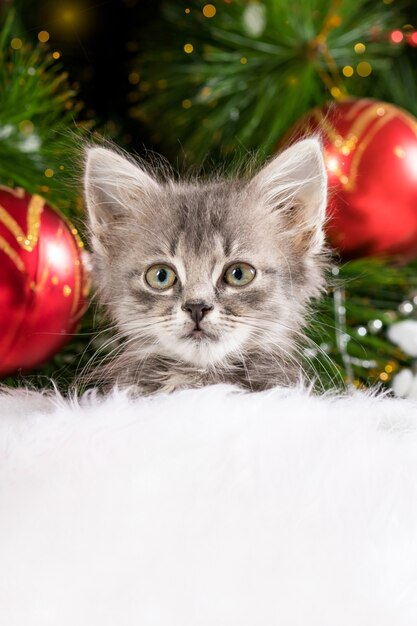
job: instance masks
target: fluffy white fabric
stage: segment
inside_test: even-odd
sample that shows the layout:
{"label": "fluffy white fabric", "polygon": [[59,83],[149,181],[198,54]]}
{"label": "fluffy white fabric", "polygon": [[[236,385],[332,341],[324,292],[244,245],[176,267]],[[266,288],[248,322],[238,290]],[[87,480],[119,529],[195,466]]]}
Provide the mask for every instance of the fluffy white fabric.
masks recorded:
{"label": "fluffy white fabric", "polygon": [[[348,398],[313,397],[300,390],[243,394],[223,385],[133,401],[121,392],[81,407],[58,401],[51,412],[42,409],[42,397],[0,397],[0,622],[6,626],[413,626],[417,625],[417,404],[402,400],[375,398],[357,393]],[[28,406],[38,408],[28,415]]]}

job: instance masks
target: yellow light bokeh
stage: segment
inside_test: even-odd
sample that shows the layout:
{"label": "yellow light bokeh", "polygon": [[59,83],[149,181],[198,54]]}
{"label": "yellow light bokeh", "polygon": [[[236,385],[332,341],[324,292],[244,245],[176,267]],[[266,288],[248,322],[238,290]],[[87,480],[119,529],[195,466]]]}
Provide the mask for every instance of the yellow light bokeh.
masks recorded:
{"label": "yellow light bokeh", "polygon": [[59,59],[61,55],[59,51],[55,51],[52,53],[52,57],[56,60]]}
{"label": "yellow light bokeh", "polygon": [[351,77],[354,73],[354,68],[348,65],[344,67],[343,67],[342,71],[344,76],[349,77]]}
{"label": "yellow light bokeh", "polygon": [[50,35],[48,31],[44,30],[43,30],[38,33],[38,39],[41,43],[45,43],[50,39]]}
{"label": "yellow light bokeh", "polygon": [[193,52],[194,48],[192,44],[190,43],[186,43],[183,48],[186,53],[189,54]]}
{"label": "yellow light bokeh", "polygon": [[186,14],[190,14],[191,11],[190,8],[186,8],[185,11]]}
{"label": "yellow light bokeh", "polygon": [[151,88],[151,83],[147,81],[141,81],[139,87],[141,91],[145,93],[148,92]]}
{"label": "yellow light bokeh", "polygon": [[[82,36],[93,27],[95,16],[95,11],[87,9],[83,0],[58,0],[60,1],[49,3],[51,13],[49,16],[48,27],[51,23],[51,28],[50,33],[51,37],[50,41],[56,37],[60,39],[63,34],[65,39],[72,34],[78,37]],[[92,5],[91,9],[95,8]]]}
{"label": "yellow light bokeh", "polygon": [[358,54],[363,54],[366,50],[366,46],[362,43],[358,43],[354,45],[354,51]]}
{"label": "yellow light bokeh", "polygon": [[364,77],[366,77],[370,75],[372,71],[372,67],[371,67],[370,63],[366,62],[367,61],[362,61],[357,65],[356,70],[359,76]]}
{"label": "yellow light bokeh", "polygon": [[340,15],[334,14],[329,17],[327,21],[326,26],[329,28],[336,28],[340,26],[342,22],[342,19]]}
{"label": "yellow light bokeh", "polygon": [[11,48],[15,50],[19,50],[22,46],[22,40],[19,38],[13,38],[10,43]]}
{"label": "yellow light bokeh", "polygon": [[330,92],[332,96],[336,99],[338,99],[342,94],[341,90],[337,87],[335,86],[331,88]]}
{"label": "yellow light bokeh", "polygon": [[182,106],[184,109],[188,109],[191,108],[192,104],[191,100],[187,99],[186,99],[182,101]]}
{"label": "yellow light bokeh", "polygon": [[140,76],[138,72],[134,71],[133,71],[129,73],[128,78],[128,79],[131,84],[138,84],[140,80]]}
{"label": "yellow light bokeh", "polygon": [[69,23],[74,21],[75,16],[74,12],[70,9],[66,9],[62,14],[62,20],[65,22]]}
{"label": "yellow light bokeh", "polygon": [[241,57],[240,59],[240,63],[243,65],[247,64],[248,60],[246,57]]}
{"label": "yellow light bokeh", "polygon": [[389,375],[385,372],[381,372],[379,376],[379,379],[384,382],[385,382],[389,379]]}
{"label": "yellow light bokeh", "polygon": [[217,11],[216,10],[215,6],[212,4],[207,4],[203,7],[202,12],[203,10],[203,15],[208,18],[211,18],[215,16]]}
{"label": "yellow light bokeh", "polygon": [[46,168],[44,172],[45,177],[50,178],[52,178],[54,175],[54,170],[50,168]]}

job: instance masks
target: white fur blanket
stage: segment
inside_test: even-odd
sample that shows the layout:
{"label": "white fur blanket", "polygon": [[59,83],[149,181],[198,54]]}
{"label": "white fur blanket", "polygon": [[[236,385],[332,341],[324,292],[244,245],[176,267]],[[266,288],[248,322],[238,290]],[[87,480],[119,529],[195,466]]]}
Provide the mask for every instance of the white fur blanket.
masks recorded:
{"label": "white fur blanket", "polygon": [[133,401],[120,392],[82,407],[58,402],[52,412],[42,412],[40,399],[0,396],[0,624],[11,626],[417,626],[417,404],[356,394],[348,398],[312,397],[300,390],[245,394],[228,387],[218,386]]}

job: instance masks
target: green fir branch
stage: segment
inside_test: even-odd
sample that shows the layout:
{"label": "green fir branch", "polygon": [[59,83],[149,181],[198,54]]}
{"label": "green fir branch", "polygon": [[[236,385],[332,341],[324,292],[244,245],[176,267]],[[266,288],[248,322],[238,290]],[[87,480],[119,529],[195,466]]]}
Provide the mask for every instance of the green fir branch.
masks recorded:
{"label": "green fir branch", "polygon": [[[365,0],[333,2],[329,0],[264,0],[257,2],[238,0],[228,3],[215,3],[217,11],[213,18],[203,16],[204,1],[177,2],[170,0],[163,7],[163,21],[146,46],[135,67],[141,76],[138,88],[141,98],[137,106],[133,107],[132,114],[148,123],[154,129],[153,139],[174,157],[181,152],[192,162],[201,162],[209,155],[223,158],[237,151],[257,150],[261,159],[271,153],[294,122],[313,106],[321,105],[330,98],[329,87],[333,85],[354,95],[370,91],[377,78],[391,73],[395,58],[401,51],[387,40],[389,31],[401,23],[399,13],[386,5]],[[346,65],[355,68],[362,60],[371,64],[372,76],[365,79],[356,73],[350,78],[343,78],[342,70]],[[354,48],[357,43],[365,44],[365,52],[357,54]],[[330,57],[337,67],[336,75],[332,77]],[[325,87],[323,75],[330,77],[331,82]],[[194,48],[188,53],[183,48],[189,43]],[[337,73],[344,82],[339,84]]]}
{"label": "green fir branch", "polygon": [[77,199],[77,186],[74,182],[74,165],[77,153],[77,143],[82,130],[75,120],[81,106],[75,99],[76,92],[68,86],[67,74],[62,70],[62,65],[54,60],[47,45],[39,43],[34,45],[16,36],[19,32],[14,12],[9,9],[3,26],[0,30],[0,183],[9,186],[21,186],[29,192],[42,194],[49,203],[70,216],[76,215]]}

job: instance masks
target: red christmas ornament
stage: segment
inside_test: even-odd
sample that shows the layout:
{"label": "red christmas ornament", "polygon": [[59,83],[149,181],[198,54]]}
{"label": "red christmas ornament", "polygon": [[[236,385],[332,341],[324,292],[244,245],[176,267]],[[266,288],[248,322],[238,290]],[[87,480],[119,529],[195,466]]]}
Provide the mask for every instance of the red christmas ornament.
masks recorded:
{"label": "red christmas ornament", "polygon": [[0,186],[0,375],[4,376],[19,369],[28,370],[39,365],[50,358],[65,344],[76,327],[85,309],[88,290],[87,279],[81,256],[83,245],[75,229],[70,225],[38,195],[31,196],[20,189],[14,190]]}
{"label": "red christmas ornament", "polygon": [[291,133],[292,137],[320,132],[323,140],[329,185],[329,198],[328,213],[330,217],[327,230],[329,241],[342,255],[345,259],[376,255],[398,255],[404,261],[417,255],[417,120],[403,110],[390,104],[369,99],[348,99],[313,110],[299,122]]}

